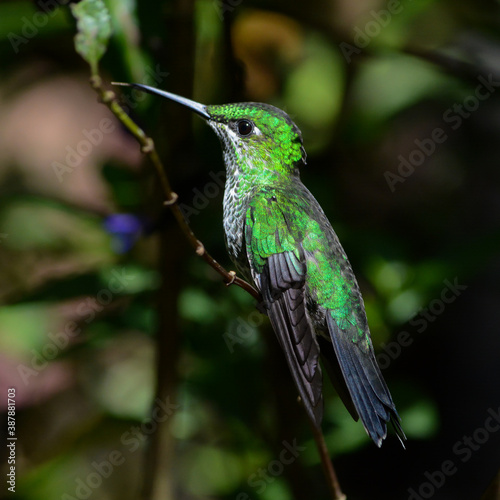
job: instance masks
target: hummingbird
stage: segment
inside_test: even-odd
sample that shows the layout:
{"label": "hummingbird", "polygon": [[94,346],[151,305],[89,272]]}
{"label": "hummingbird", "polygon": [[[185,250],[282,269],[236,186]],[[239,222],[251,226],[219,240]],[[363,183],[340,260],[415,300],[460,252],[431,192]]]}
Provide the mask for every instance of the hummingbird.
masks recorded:
{"label": "hummingbird", "polygon": [[220,139],[226,171],[226,179],[223,200],[223,222],[227,251],[237,269],[262,295],[264,308],[283,351],[294,382],[310,420],[319,430],[323,416],[322,373],[320,358],[345,406],[356,421],[360,419],[369,436],[379,448],[387,435],[387,423],[391,422],[401,443],[406,439],[396,407],[376,361],[363,301],[357,281],[343,247],[322,208],[300,179],[300,170],[307,162],[301,131],[286,112],[269,104],[250,102],[215,105],[205,105],[163,90],[137,83],[121,84],[175,101],[202,117]]}

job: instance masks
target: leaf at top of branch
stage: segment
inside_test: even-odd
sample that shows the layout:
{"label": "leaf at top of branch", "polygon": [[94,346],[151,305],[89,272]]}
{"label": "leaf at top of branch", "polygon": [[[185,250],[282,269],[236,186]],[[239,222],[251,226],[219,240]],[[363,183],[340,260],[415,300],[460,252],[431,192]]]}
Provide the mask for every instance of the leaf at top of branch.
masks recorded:
{"label": "leaf at top of branch", "polygon": [[88,63],[91,67],[92,75],[98,75],[97,66],[99,61],[106,51],[107,45],[112,32],[110,15],[102,0],[84,0],[70,6],[73,14],[77,21],[78,32],[75,38],[75,49]]}

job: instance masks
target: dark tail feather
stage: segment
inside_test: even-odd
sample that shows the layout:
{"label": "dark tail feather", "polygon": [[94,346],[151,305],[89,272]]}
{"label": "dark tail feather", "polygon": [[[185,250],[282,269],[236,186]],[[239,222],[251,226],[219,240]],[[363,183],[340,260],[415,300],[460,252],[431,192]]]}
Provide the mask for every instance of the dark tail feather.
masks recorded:
{"label": "dark tail feather", "polygon": [[395,410],[395,415],[391,415],[391,423],[400,442],[403,448],[406,449],[404,442],[407,439],[401,425],[401,420],[397,412]]}
{"label": "dark tail feather", "polygon": [[336,391],[352,417],[355,421],[359,421],[359,416],[353,402],[337,359],[333,347],[332,342],[321,336],[316,337],[320,347],[321,357],[324,367]]}
{"label": "dark tail feather", "polygon": [[367,432],[376,445],[380,447],[387,434],[387,422],[391,421],[402,444],[406,437],[400,425],[400,419],[393,402],[389,391],[378,366],[372,349],[366,348],[360,343],[352,342],[346,333],[339,329],[331,315],[327,313],[327,323],[335,353],[349,394]]}

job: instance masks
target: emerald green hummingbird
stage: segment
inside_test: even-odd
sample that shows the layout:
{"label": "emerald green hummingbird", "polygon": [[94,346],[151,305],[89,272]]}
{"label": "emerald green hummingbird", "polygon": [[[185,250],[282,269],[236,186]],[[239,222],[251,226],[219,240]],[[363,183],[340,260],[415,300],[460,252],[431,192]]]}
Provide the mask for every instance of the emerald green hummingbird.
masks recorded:
{"label": "emerald green hummingbird", "polygon": [[264,307],[284,354],[306,412],[314,425],[320,428],[323,415],[322,372],[319,360],[321,352],[323,362],[341,398],[354,419],[360,418],[368,434],[379,448],[387,435],[387,423],[391,421],[401,442],[406,438],[393,400],[375,359],[362,297],[351,266],[335,232],[320,205],[301,181],[299,171],[307,162],[301,131],[284,111],[268,104],[248,102],[218,105],[204,105],[174,94],[141,84],[123,84],[178,102],[201,116],[215,132],[221,142],[226,170],[226,180],[223,201],[223,221],[227,250],[238,271],[260,291],[264,301]]}

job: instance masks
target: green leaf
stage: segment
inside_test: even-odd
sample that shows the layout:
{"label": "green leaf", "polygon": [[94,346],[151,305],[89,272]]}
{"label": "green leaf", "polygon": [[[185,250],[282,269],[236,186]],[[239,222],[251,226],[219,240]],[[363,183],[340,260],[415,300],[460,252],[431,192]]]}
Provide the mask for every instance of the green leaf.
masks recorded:
{"label": "green leaf", "polygon": [[108,41],[112,33],[110,16],[108,11],[102,0],[83,0],[77,4],[71,4],[71,9],[73,14],[77,21],[78,32],[75,38],[75,50],[90,64],[92,75],[98,75],[97,66],[99,61],[106,51]]}

